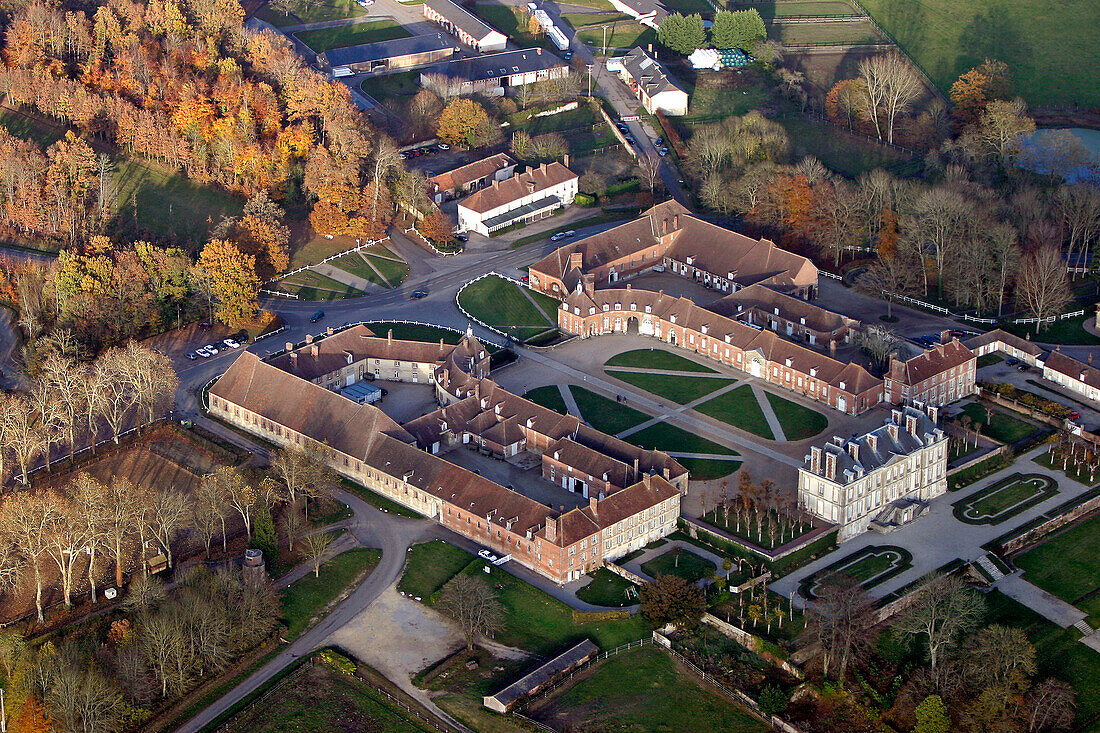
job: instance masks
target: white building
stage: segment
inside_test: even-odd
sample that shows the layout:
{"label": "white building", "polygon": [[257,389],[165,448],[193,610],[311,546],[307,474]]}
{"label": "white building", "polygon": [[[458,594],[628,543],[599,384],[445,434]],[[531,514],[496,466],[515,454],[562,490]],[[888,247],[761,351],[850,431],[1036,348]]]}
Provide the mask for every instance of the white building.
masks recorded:
{"label": "white building", "polygon": [[1092,401],[1100,401],[1100,371],[1091,365],[1091,354],[1089,363],[1082,362],[1056,350],[1051,352],[1042,365],[1043,377],[1056,383]]}
{"label": "white building", "polygon": [[578,176],[562,164],[555,161],[538,167],[503,181],[494,181],[488,186],[460,201],[458,205],[458,219],[460,231],[472,231],[485,236],[519,222],[529,223],[551,216],[556,210],[572,203],[578,191]]}
{"label": "white building", "polygon": [[639,47],[633,49],[623,57],[621,76],[637,97],[648,113],[655,114],[659,111],[671,116],[685,115],[688,111],[689,95],[678,81],[666,73],[663,67],[643,49]]}
{"label": "white building", "polygon": [[482,53],[505,50],[507,43],[507,36],[493,28],[482,20],[451,0],[425,0],[423,13],[426,19],[443,27],[465,45]]}
{"label": "white building", "polygon": [[840,526],[838,541],[847,540],[871,528],[886,532],[926,511],[928,501],[947,492],[948,437],[937,425],[938,412],[936,407],[909,406],[894,410],[883,426],[860,436],[845,440],[839,437],[822,447],[813,446],[805,466],[799,468],[798,504],[813,515]]}

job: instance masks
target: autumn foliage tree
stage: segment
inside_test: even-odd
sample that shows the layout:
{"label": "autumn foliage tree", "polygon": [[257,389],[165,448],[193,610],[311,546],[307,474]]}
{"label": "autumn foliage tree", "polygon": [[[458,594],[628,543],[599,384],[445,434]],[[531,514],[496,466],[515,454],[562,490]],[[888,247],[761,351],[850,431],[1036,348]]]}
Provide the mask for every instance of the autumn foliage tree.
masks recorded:
{"label": "autumn foliage tree", "polygon": [[195,266],[196,275],[208,283],[213,297],[215,318],[231,327],[240,326],[254,316],[257,308],[257,294],[259,283],[256,272],[256,260],[254,256],[243,253],[234,243],[213,238],[203,249]]}
{"label": "autumn foliage tree", "polygon": [[438,138],[449,144],[471,148],[483,147],[494,139],[492,124],[485,108],[474,100],[462,98],[452,101],[440,114],[437,131]]}
{"label": "autumn foliage tree", "polygon": [[450,241],[453,237],[453,226],[451,221],[438,208],[434,208],[418,223],[418,230],[422,236],[431,241],[437,243]]}

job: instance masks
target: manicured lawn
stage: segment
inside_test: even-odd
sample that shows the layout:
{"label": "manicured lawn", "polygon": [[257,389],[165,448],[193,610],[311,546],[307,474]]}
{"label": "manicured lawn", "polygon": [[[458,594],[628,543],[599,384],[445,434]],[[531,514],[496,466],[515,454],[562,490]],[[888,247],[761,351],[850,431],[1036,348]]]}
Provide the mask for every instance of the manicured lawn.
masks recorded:
{"label": "manicured lawn", "polygon": [[670,12],[678,12],[685,15],[689,15],[695,13],[713,13],[713,7],[705,0],[663,0],[662,4],[666,6]]}
{"label": "manicured lawn", "polygon": [[367,254],[366,258],[372,264],[391,286],[396,286],[405,280],[408,276],[410,269],[406,262],[400,260],[396,260],[384,257],[380,257]]}
{"label": "manicured lawn", "polygon": [[1059,459],[1052,461],[1052,456],[1048,453],[1044,453],[1033,459],[1033,462],[1051,469],[1062,473],[1075,482],[1089,486],[1093,485],[1097,476],[1094,472],[1090,471],[1087,465],[1082,463],[1075,464],[1071,459],[1063,470],[1063,460]]}
{"label": "manicured lawn", "polygon": [[640,567],[648,575],[654,578],[664,575],[675,575],[691,583],[707,577],[716,570],[716,566],[713,562],[687,550],[674,548],[647,562]]}
{"label": "manicured lawn", "polygon": [[774,25],[769,28],[769,37],[779,41],[788,46],[831,44],[862,44],[881,43],[885,41],[872,24],[865,21],[853,21],[851,22],[820,22]]}
{"label": "manicured lawn", "polygon": [[307,627],[312,619],[344,590],[359,574],[369,572],[381,560],[381,551],[376,549],[356,548],[345,552],[328,561],[321,566],[319,578],[309,574],[280,592],[281,597],[282,613],[288,628],[285,638],[289,641],[296,639]]}
{"label": "manicured lawn", "polygon": [[295,25],[328,21],[363,16],[369,12],[352,0],[323,0],[319,2],[311,0],[291,0],[290,7],[291,15],[275,10],[266,5],[257,12],[257,17],[280,28]]}
{"label": "manicured lawn", "polygon": [[963,408],[963,413],[969,417],[973,422],[982,425],[981,434],[1007,444],[1013,443],[1031,435],[1040,429],[1022,420],[992,408],[988,408],[988,418],[986,406],[978,403],[970,403]]}
{"label": "manicured lawn", "polygon": [[1100,517],[1094,517],[1052,537],[1033,549],[1014,558],[1015,564],[1025,571],[1026,580],[1070,603],[1100,586]]}
{"label": "manicured lawn", "polygon": [[815,591],[821,582],[836,573],[842,573],[853,578],[867,589],[884,582],[912,566],[912,555],[905,549],[892,546],[868,546],[849,555],[816,572],[801,582],[799,590],[803,597],[812,599],[816,597]]}
{"label": "manicured lawn", "polygon": [[650,415],[624,406],[620,403],[575,385],[570,385],[569,388],[584,419],[594,428],[610,435],[615,435],[650,419]]}
{"label": "manicured lawn", "polygon": [[524,398],[542,406],[555,411],[563,415],[568,414],[568,410],[564,399],[557,385],[546,385],[548,386],[539,387],[529,391],[523,395]]}
{"label": "manicured lawn", "polygon": [[288,731],[328,731],[345,730],[370,731],[374,733],[403,733],[417,731],[431,733],[436,730],[353,676],[337,670],[326,664],[310,665],[290,682],[279,686],[277,694],[265,696],[248,707],[225,728],[226,733],[284,733]]}
{"label": "manicured lawn", "polygon": [[859,14],[857,10],[849,3],[836,0],[775,0],[768,3],[728,3],[731,10],[757,9],[763,19],[768,20],[777,17],[818,16],[850,16]]}
{"label": "manicured lawn", "polygon": [[521,22],[523,15],[518,10],[510,6],[493,3],[479,3],[474,6],[473,12],[484,20],[491,26],[508,36],[510,40],[520,47],[534,47],[539,46],[557,51],[544,35],[534,36],[528,32],[526,25]]}
{"label": "manicured lawn", "polygon": [[773,549],[793,540],[814,529],[812,524],[801,525],[794,523],[787,527],[775,521],[776,533],[776,538],[773,543],[769,532],[769,519],[768,515],[761,516],[761,533],[757,534],[757,513],[754,509],[748,517],[742,516],[739,522],[737,515],[731,510],[727,524],[724,513],[716,509],[703,516],[703,521],[723,529],[729,533],[742,538],[767,549]]}
{"label": "manicured lawn", "polygon": [[740,456],[737,452],[675,426],[662,422],[648,427],[631,434],[623,439],[628,442],[641,447],[669,452],[696,453],[719,455]]}
{"label": "manicured lawn", "polygon": [[690,479],[695,480],[710,480],[730,475],[739,469],[743,463],[739,460],[730,460],[702,458],[679,457],[675,459],[688,470]]}
{"label": "manicured lawn", "polygon": [[383,287],[390,287],[358,253],[353,252],[343,256],[335,260],[329,260],[328,264]]}
{"label": "manicured lawn", "polygon": [[303,300],[332,300],[363,295],[362,291],[334,280],[311,270],[306,270],[279,281],[279,285],[290,292],[297,292]]}
{"label": "manicured lawn", "polygon": [[297,38],[318,53],[331,49],[408,37],[412,35],[393,20],[379,20],[329,28],[324,28],[296,33]]}
{"label": "manicured lawn", "polygon": [[695,407],[697,411],[769,440],[775,440],[774,435],[750,385],[744,385]]}
{"label": "manicured lawn", "polygon": [[318,263],[322,260],[333,255],[353,249],[356,245],[355,238],[345,235],[338,235],[330,239],[317,235],[311,239],[298,242],[292,245],[291,260],[288,270],[292,270]]}
{"label": "manicured lawn", "polygon": [[596,605],[610,607],[621,607],[628,606],[638,603],[637,596],[632,591],[636,586],[620,576],[604,568],[599,568],[592,576],[592,582],[577,591],[576,595],[581,600]]}
{"label": "manicured lawn", "polygon": [[620,13],[563,13],[561,17],[569,26],[575,29],[590,25],[601,24],[605,24],[615,22],[628,22],[632,20],[631,16]]}
{"label": "manicured lawn", "polygon": [[564,6],[572,6],[589,8],[594,10],[611,11],[615,9],[608,0],[570,0],[561,4]]}
{"label": "manicured lawn", "polygon": [[[1036,335],[1033,324],[999,324],[1002,328],[1022,337],[1026,337],[1038,342],[1071,345],[1095,345],[1100,344],[1100,339],[1084,330],[1083,323],[1095,317],[1091,307],[1086,305],[1086,314],[1048,324],[1044,324],[1043,329]],[[1072,304],[1067,307],[1067,312],[1081,308],[1083,304]]]}
{"label": "manicured lawn", "polygon": [[427,599],[455,575],[472,562],[476,557],[463,550],[440,540],[432,540],[425,543],[414,545],[408,550],[405,570],[398,584],[398,590],[409,596]]}
{"label": "manicured lawn", "polygon": [[577,31],[576,35],[578,39],[592,47],[598,51],[602,48],[606,38],[607,49],[630,48],[657,42],[656,32],[651,28],[636,22],[623,22],[607,28],[605,33],[604,28],[587,28]]}
{"label": "manicured lawn", "polygon": [[[422,88],[419,82],[420,70],[410,71],[369,77],[362,82],[361,87],[362,91],[384,104],[396,101],[408,101]],[[391,111],[399,112],[401,108],[394,106]]]}
{"label": "manicured lawn", "polygon": [[681,404],[686,404],[699,399],[721,388],[730,385],[732,380],[703,377],[693,377],[617,371],[607,371],[606,373],[618,380],[628,383],[654,394]]}
{"label": "manicured lawn", "polygon": [[579,676],[560,692],[539,703],[530,713],[538,720],[557,730],[612,731],[675,731],[679,733],[761,733],[770,729],[729,702],[727,698],[702,685],[676,664],[667,652],[653,647],[643,647],[635,651],[624,652],[600,662],[592,674]]}
{"label": "manicured lawn", "polygon": [[1036,474],[1012,474],[953,504],[953,513],[958,520],[970,524],[998,524],[1041,502],[1057,493],[1057,484],[1047,477]]}
{"label": "manicured lawn", "polygon": [[704,373],[717,373],[715,370],[671,352],[659,349],[639,349],[618,354],[605,361],[605,366],[624,367],[636,367],[650,369],[658,369],[672,371],[686,371]]}
{"label": "manicured lawn", "polygon": [[1093,107],[1100,104],[1100,87],[1095,80],[1095,70],[1100,64],[1100,47],[1094,42],[1100,31],[1100,14],[1091,0],[1069,0],[1044,6],[1042,13],[1036,13],[1035,5],[1021,0],[975,0],[966,4],[947,0],[863,0],[863,7],[911,54],[945,94],[958,76],[988,58],[999,59],[1008,65],[1015,93],[1020,94],[1032,106],[1071,106]]}
{"label": "manicured lawn", "polygon": [[393,338],[402,340],[437,342],[442,339],[444,343],[454,345],[459,343],[464,334],[458,331],[439,326],[383,321],[365,323],[377,336],[386,337],[389,332],[393,331]]}
{"label": "manicured lawn", "polygon": [[977,360],[977,368],[981,368],[994,365],[1004,361],[1003,357],[995,353],[991,353],[980,357]]}
{"label": "manicured lawn", "polygon": [[689,98],[689,114],[679,119],[686,121],[718,121],[730,116],[740,116],[764,104],[769,98],[769,93],[758,85],[744,88],[718,86],[698,83]]}
{"label": "manicured lawn", "polygon": [[459,294],[459,303],[475,318],[505,332],[515,329],[518,331],[545,330],[555,325],[547,316],[543,315],[515,284],[498,276],[491,275],[475,281],[464,287]]}
{"label": "manicured lawn", "polygon": [[766,397],[782,427],[786,438],[791,441],[803,440],[818,434],[828,426],[828,419],[823,415],[816,411],[772,393],[765,392]]}

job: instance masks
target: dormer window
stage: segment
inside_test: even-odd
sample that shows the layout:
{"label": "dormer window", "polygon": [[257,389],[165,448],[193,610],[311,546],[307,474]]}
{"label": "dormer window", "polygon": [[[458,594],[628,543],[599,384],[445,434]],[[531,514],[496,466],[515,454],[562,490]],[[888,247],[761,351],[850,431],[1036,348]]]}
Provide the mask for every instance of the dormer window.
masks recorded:
{"label": "dormer window", "polygon": [[609,305],[605,303],[605,304],[602,305],[602,311],[607,312],[609,309]]}
{"label": "dormer window", "polygon": [[589,315],[591,315],[595,314],[596,310],[594,306],[589,308]]}
{"label": "dormer window", "polygon": [[725,343],[727,343],[727,344],[731,343],[731,337],[728,333],[724,338]]}
{"label": "dormer window", "polygon": [[614,306],[614,310],[617,311],[621,311],[622,309],[621,303],[615,303]]}
{"label": "dormer window", "polygon": [[636,311],[637,309],[637,305],[636,303],[632,303],[631,305],[630,303],[630,310],[632,311]]}
{"label": "dormer window", "polygon": [[785,361],[785,366],[789,368],[790,367],[792,366],[792,360],[788,357]]}
{"label": "dormer window", "polygon": [[839,383],[839,387],[841,390],[845,390],[846,388],[846,384],[843,380]]}
{"label": "dormer window", "polygon": [[806,325],[806,321],[805,317],[800,317],[800,324],[802,325]]}
{"label": "dormer window", "polygon": [[701,333],[705,335],[706,334],[708,333],[708,326],[704,325],[701,328]]}
{"label": "dormer window", "polygon": [[563,302],[561,305],[561,309],[565,311],[568,311],[569,307],[567,303]]}
{"label": "dormer window", "polygon": [[690,256],[685,259],[686,264],[691,265],[693,264],[694,258],[693,256]]}
{"label": "dormer window", "polygon": [[677,318],[675,315],[671,315],[669,321],[674,324],[677,322]]}
{"label": "dormer window", "polygon": [[574,313],[575,315],[579,315],[580,313],[579,307],[574,307]]}
{"label": "dormer window", "polygon": [[774,307],[773,310],[775,315],[779,315],[780,314],[780,310],[778,307]]}
{"label": "dormer window", "polygon": [[815,377],[817,372],[817,368],[811,368],[809,372],[809,373],[811,377]]}
{"label": "dormer window", "polygon": [[645,313],[651,313],[652,311],[651,307],[650,305],[646,305],[644,311],[645,309]]}

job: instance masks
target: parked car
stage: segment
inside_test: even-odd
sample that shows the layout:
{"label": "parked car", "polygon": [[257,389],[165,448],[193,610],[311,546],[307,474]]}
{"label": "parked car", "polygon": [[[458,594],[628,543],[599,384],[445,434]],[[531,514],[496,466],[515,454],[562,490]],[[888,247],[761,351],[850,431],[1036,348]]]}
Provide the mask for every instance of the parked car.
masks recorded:
{"label": "parked car", "polygon": [[483,549],[478,552],[478,556],[482,558],[491,562],[495,562],[499,557],[487,549]]}
{"label": "parked car", "polygon": [[636,143],[636,139],[630,134],[626,134],[625,133],[624,138],[629,144],[633,145]]}
{"label": "parked car", "polygon": [[324,318],[325,314],[323,310],[319,310],[313,314],[310,318],[310,323],[316,323],[320,320]]}
{"label": "parked car", "polygon": [[429,293],[426,289],[418,289],[413,292],[410,297],[414,299],[421,299],[427,297]]}
{"label": "parked car", "polygon": [[654,141],[654,145],[656,148],[660,148],[664,146],[664,139],[663,137],[659,137]]}
{"label": "parked car", "polygon": [[1022,364],[1017,367],[1017,371],[1022,372],[1026,372],[1030,369],[1029,368],[1026,364]]}
{"label": "parked car", "polygon": [[662,273],[666,271],[666,267],[663,265],[655,265],[652,269],[653,272],[658,273]]}
{"label": "parked car", "polygon": [[201,347],[194,352],[199,356],[203,358],[209,358],[213,356],[206,347]]}
{"label": "parked car", "polygon": [[208,322],[201,322],[198,327],[202,330],[210,330],[212,325]]}
{"label": "parked car", "polygon": [[445,143],[440,143],[436,146],[438,150],[443,151],[447,151],[450,149],[450,145],[449,145]]}
{"label": "parked car", "polygon": [[559,241],[564,238],[564,232],[558,232],[550,237],[551,242],[552,241]]}
{"label": "parked car", "polygon": [[1075,420],[1079,420],[1081,417],[1081,413],[1078,411],[1072,411],[1070,414],[1070,419]]}
{"label": "parked car", "polygon": [[188,360],[194,360],[199,358],[199,355],[195,352],[190,352],[185,355]]}
{"label": "parked car", "polygon": [[242,346],[239,342],[232,338],[225,338],[222,343],[226,346],[233,349],[238,349]]}
{"label": "parked car", "polygon": [[524,275],[519,279],[524,283],[529,283],[530,279],[528,275]]}
{"label": "parked car", "polygon": [[565,50],[567,51],[563,51],[561,55],[564,60],[569,60],[573,57],[573,52],[570,50]]}
{"label": "parked car", "polygon": [[459,233],[454,235],[455,240],[463,243],[467,242],[469,238],[468,234],[464,233]]}
{"label": "parked car", "polygon": [[658,151],[659,157],[663,157],[667,156],[669,152],[669,148],[665,147],[661,147]]}
{"label": "parked car", "polygon": [[215,355],[219,353],[219,349],[213,344],[209,344],[204,347],[211,355]]}
{"label": "parked car", "polygon": [[1015,358],[1010,358],[1005,362],[1007,366],[1014,366],[1019,363],[1019,360]]}
{"label": "parked car", "polygon": [[563,238],[567,239],[576,236],[576,234],[575,230],[567,230],[567,231],[563,233]]}

